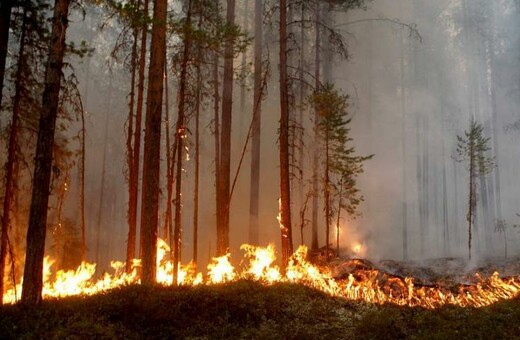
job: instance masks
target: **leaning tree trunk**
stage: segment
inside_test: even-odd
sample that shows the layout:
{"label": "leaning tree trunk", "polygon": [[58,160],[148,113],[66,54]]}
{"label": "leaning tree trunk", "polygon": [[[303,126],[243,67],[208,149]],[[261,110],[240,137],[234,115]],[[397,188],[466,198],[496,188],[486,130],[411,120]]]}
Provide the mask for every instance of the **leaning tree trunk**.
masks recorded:
{"label": "leaning tree trunk", "polygon": [[287,0],[281,0],[280,3],[279,52],[280,65],[279,69],[280,75],[279,79],[280,83],[280,106],[281,112],[280,116],[279,145],[280,169],[280,221],[282,248],[282,265],[285,269],[293,252],[292,241],[291,208],[290,183],[289,141],[289,118],[288,95],[287,58]]}
{"label": "leaning tree trunk", "polygon": [[254,53],[254,91],[253,114],[252,139],[251,160],[250,195],[250,214],[249,237],[249,243],[253,245],[258,245],[259,239],[259,202],[260,180],[260,164],[261,120],[262,98],[262,77],[263,29],[263,0],[255,0],[255,30]]}
{"label": "leaning tree trunk", "polygon": [[3,204],[3,210],[0,239],[0,304],[2,303],[4,290],[4,278],[8,244],[11,218],[11,210],[15,197],[14,193],[16,176],[15,175],[15,168],[17,160],[18,137],[20,114],[20,105],[22,86],[23,71],[26,67],[25,50],[25,46],[26,26],[28,17],[25,9],[22,22],[20,42],[17,71],[15,77],[15,94],[13,102],[13,112],[9,137],[8,154],[7,162],[5,168],[5,188]]}
{"label": "leaning tree trunk", "polygon": [[2,102],[3,88],[6,62],[8,47],[9,31],[11,19],[11,14],[14,1],[12,0],[3,0],[0,3],[0,107],[1,109]]}
{"label": "leaning tree trunk", "polygon": [[[222,108],[220,155],[220,168],[218,190],[220,205],[219,211],[217,211],[217,255],[221,256],[227,253],[229,249],[229,225],[230,191],[230,174],[231,152],[231,136],[232,114],[233,81],[234,43],[233,39],[228,39],[225,44],[224,53],[224,66],[223,85]],[[227,12],[226,21],[229,26],[233,26],[235,21],[235,0],[227,0]]]}
{"label": "leaning tree trunk", "polygon": [[45,83],[42,98],[42,109],[40,118],[36,151],[31,202],[27,240],[26,257],[22,293],[22,302],[32,304],[41,302],[42,297],[43,273],[43,262],[46,232],[46,224],[52,164],[55,129],[58,110],[63,61],[65,50],[65,40],[68,21],[68,13],[70,0],[56,0],[54,10],[48,57],[45,73]]}
{"label": "leaning tree trunk", "polygon": [[163,88],[163,80],[166,52],[166,32],[167,10],[167,0],[154,0],[153,22],[150,57],[146,113],[146,125],[144,146],[142,196],[141,230],[142,260],[142,282],[148,284],[156,281],[156,250],[158,226],[159,192],[161,123]]}

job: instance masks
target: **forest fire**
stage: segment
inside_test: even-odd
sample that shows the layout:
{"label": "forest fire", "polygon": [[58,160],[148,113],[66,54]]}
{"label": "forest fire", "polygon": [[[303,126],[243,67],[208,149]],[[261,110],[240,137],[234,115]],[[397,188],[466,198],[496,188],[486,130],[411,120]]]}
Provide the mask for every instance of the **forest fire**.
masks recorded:
{"label": "forest fire", "polygon": [[[213,285],[244,279],[255,280],[267,285],[280,282],[302,284],[320,290],[332,296],[378,304],[389,303],[406,306],[418,306],[431,309],[447,305],[481,307],[489,305],[501,300],[513,298],[520,294],[520,278],[502,279],[496,272],[486,279],[477,275],[478,283],[471,285],[461,285],[449,288],[438,286],[415,286],[412,278],[402,278],[389,275],[376,270],[365,269],[351,272],[344,278],[335,278],[328,269],[310,263],[307,259],[307,248],[302,246],[293,254],[286,269],[285,276],[275,263],[276,259],[274,246],[262,247],[244,245],[240,248],[245,252],[243,265],[238,269],[230,263],[230,254],[212,259],[206,276],[196,272],[194,264],[190,263],[184,266],[180,266],[177,281],[178,285],[192,286],[202,284]],[[59,271],[52,274],[53,260],[46,256],[44,268],[44,279],[43,298],[90,295],[128,284],[139,283],[138,272],[140,261],[134,260],[131,273],[126,273],[124,262],[112,261],[113,274],[106,273],[99,279],[95,279],[96,264],[83,263],[74,271]],[[164,285],[172,285],[172,262],[166,258],[171,250],[165,241],[158,239],[157,281]],[[12,304],[20,300],[21,285],[8,290],[4,297],[4,303]]]}

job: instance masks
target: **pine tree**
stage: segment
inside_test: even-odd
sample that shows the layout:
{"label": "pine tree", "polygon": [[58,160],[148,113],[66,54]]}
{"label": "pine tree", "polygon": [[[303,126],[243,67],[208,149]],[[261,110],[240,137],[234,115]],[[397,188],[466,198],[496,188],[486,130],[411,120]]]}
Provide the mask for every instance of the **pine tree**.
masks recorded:
{"label": "pine tree", "polygon": [[339,251],[339,223],[342,209],[346,211],[350,217],[357,216],[357,208],[363,199],[359,194],[359,190],[356,185],[356,177],[363,172],[363,163],[374,156],[356,156],[354,147],[350,145],[352,139],[349,135],[350,130],[348,126],[351,120],[348,116],[348,96],[340,93],[330,84],[326,84],[321,91],[315,92],[311,98],[312,103],[318,112],[317,132],[323,143],[320,154],[324,154],[323,166],[324,170],[323,179],[323,184],[325,216],[327,257],[329,255],[331,219],[334,214],[334,205],[337,200],[336,247]]}
{"label": "pine tree", "polygon": [[458,161],[467,163],[467,168],[469,172],[469,181],[468,204],[467,218],[468,226],[468,257],[471,261],[472,231],[476,214],[477,201],[476,184],[476,179],[489,173],[494,169],[494,159],[486,155],[490,150],[489,142],[491,138],[485,138],[483,125],[472,119],[470,123],[469,131],[465,131],[464,136],[457,136],[457,149]]}

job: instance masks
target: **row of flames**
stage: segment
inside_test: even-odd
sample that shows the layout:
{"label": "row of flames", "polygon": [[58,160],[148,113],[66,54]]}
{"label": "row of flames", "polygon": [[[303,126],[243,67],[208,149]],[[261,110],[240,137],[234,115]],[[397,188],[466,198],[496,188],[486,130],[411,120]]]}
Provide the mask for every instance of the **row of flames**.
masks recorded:
{"label": "row of flames", "polygon": [[[415,287],[412,278],[402,279],[384,276],[376,270],[365,270],[363,275],[350,273],[347,279],[335,279],[327,269],[319,267],[307,261],[307,248],[303,245],[292,255],[284,275],[275,264],[276,259],[274,246],[258,247],[243,244],[245,265],[238,271],[230,261],[230,254],[220,257],[213,258],[207,269],[207,276],[196,272],[195,267],[192,263],[179,267],[178,284],[192,286],[204,284],[208,285],[225,283],[243,279],[254,280],[266,285],[281,282],[302,284],[320,290],[332,296],[378,304],[389,303],[400,305],[434,308],[449,305],[483,307],[501,300],[514,298],[520,294],[520,278],[501,279],[497,273],[486,279],[479,277],[479,283],[471,286],[463,285],[451,290],[443,287]],[[134,260],[132,273],[125,273],[125,263],[118,261],[110,262],[115,273],[105,275],[98,280],[94,279],[96,265],[84,262],[74,271],[58,271],[53,275],[51,271],[54,262],[47,256],[44,262],[44,277],[43,298],[79,295],[91,295],[117,287],[141,282],[138,277],[139,260]],[[173,263],[165,258],[170,249],[165,241],[158,239],[157,282],[166,285],[172,285]],[[4,303],[15,303],[20,300],[21,285],[4,293]]]}

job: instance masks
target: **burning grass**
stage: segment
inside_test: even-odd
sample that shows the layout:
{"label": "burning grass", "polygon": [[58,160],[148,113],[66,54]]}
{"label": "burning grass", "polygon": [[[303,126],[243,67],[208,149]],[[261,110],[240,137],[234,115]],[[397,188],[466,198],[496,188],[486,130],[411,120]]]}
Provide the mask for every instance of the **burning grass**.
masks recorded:
{"label": "burning grass", "polygon": [[229,339],[245,338],[250,339],[386,339],[404,338],[425,339],[437,338],[442,339],[516,338],[520,336],[520,302],[517,298],[481,308],[447,306],[433,310],[425,308],[370,304],[333,297],[318,290],[297,284],[281,283],[266,285],[250,280],[239,280],[223,284],[176,287],[129,285],[93,296],[72,297],[46,300],[38,307],[28,307],[21,305],[11,305],[0,307],[0,338],[12,339],[31,338],[57,339],[67,338],[89,338],[160,339],[164,338]]}
{"label": "burning grass", "polygon": [[[432,309],[448,305],[467,307],[480,307],[487,306],[502,300],[516,298],[520,292],[520,281],[515,277],[501,278],[497,272],[488,277],[481,277],[477,275],[471,284],[456,284],[449,286],[437,284],[415,284],[413,278],[396,276],[379,270],[365,263],[356,260],[350,261],[343,276],[333,275],[329,268],[310,263],[307,259],[307,248],[301,247],[292,255],[284,276],[275,263],[275,249],[271,246],[264,248],[245,245],[241,248],[245,251],[243,266],[235,268],[231,262],[229,254],[214,259],[208,266],[208,272],[206,276],[196,272],[192,263],[181,267],[176,284],[184,286],[212,285],[244,279],[251,279],[268,286],[277,283],[296,283],[311,287],[335,297],[340,297],[348,300],[382,304],[388,303],[404,306],[418,306]],[[43,298],[60,297],[78,295],[93,295],[128,284],[140,283],[137,275],[139,262],[134,260],[133,272],[127,273],[123,270],[124,264],[120,262],[113,262],[114,274],[106,274],[99,280],[94,280],[95,264],[84,263],[75,271],[51,273],[52,260],[45,261]],[[164,241],[158,240],[157,281],[164,285],[172,285],[172,263],[165,257],[169,252],[169,247]],[[19,286],[8,291],[4,301],[10,303],[17,301],[21,290]]]}

